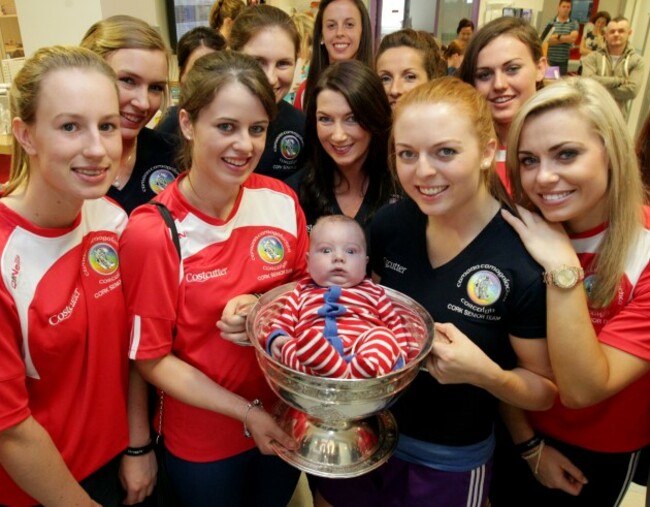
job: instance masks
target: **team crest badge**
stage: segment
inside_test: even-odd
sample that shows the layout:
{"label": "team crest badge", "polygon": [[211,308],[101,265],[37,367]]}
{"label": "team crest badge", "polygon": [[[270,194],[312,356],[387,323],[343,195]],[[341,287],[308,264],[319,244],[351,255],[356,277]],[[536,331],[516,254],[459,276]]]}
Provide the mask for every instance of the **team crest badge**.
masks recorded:
{"label": "team crest badge", "polygon": [[262,260],[268,264],[279,264],[284,258],[285,254],[284,247],[281,241],[274,236],[264,236],[259,241],[257,245],[257,253]]}
{"label": "team crest badge", "polygon": [[93,270],[99,274],[107,276],[116,272],[119,266],[119,260],[117,252],[114,247],[106,243],[99,243],[93,246],[92,246],[88,253],[88,261]]}
{"label": "team crest badge", "polygon": [[480,270],[473,274],[469,279],[467,283],[467,293],[472,302],[481,306],[487,306],[491,305],[499,299],[502,291],[502,286],[501,282],[496,274],[487,270]]}

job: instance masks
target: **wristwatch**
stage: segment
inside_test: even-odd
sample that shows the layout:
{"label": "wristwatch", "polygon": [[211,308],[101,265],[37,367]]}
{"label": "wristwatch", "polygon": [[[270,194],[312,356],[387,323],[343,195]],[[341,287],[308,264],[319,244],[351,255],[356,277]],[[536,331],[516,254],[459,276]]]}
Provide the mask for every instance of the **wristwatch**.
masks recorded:
{"label": "wristwatch", "polygon": [[570,289],[577,285],[580,282],[584,280],[584,271],[582,267],[563,266],[562,267],[548,271],[543,273],[544,282],[548,285],[552,285],[561,289]]}

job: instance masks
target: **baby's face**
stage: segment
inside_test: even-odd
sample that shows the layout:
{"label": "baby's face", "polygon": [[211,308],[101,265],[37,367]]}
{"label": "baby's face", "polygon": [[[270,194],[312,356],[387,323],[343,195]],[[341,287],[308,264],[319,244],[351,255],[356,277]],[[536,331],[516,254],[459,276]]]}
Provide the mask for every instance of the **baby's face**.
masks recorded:
{"label": "baby's face", "polygon": [[334,221],[319,224],[313,228],[310,238],[310,247],[307,259],[307,265],[310,276],[318,285],[326,287],[335,285],[348,288],[358,284],[365,278],[367,260],[364,235],[355,224]]}

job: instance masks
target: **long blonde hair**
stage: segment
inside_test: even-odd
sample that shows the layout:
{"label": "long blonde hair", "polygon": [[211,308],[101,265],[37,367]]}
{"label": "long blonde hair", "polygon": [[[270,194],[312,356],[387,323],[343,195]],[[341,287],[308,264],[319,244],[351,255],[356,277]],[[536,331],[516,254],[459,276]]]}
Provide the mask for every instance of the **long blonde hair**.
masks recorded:
{"label": "long blonde hair", "polygon": [[507,142],[508,149],[506,159],[514,200],[530,209],[535,209],[523,190],[520,178],[520,166],[518,152],[522,129],[529,118],[559,108],[572,111],[586,120],[602,141],[608,158],[608,184],[606,200],[606,208],[608,226],[591,269],[598,273],[598,281],[591,290],[590,303],[593,308],[603,308],[615,297],[628,255],[642,228],[643,187],[634,150],[634,146],[619,108],[607,90],[594,80],[586,78],[566,78],[537,92],[520,110],[511,125]]}
{"label": "long blonde hair", "polygon": [[[14,79],[9,94],[11,118],[20,118],[26,125],[33,125],[35,121],[43,82],[50,73],[60,70],[71,69],[79,69],[97,72],[106,76],[115,84],[116,78],[115,72],[101,57],[86,49],[75,46],[63,46],[59,45],[39,49],[29,58]],[[12,150],[11,168],[9,180],[2,190],[5,196],[10,194],[22,185],[28,182],[30,169],[29,158],[21,144],[14,140]]]}

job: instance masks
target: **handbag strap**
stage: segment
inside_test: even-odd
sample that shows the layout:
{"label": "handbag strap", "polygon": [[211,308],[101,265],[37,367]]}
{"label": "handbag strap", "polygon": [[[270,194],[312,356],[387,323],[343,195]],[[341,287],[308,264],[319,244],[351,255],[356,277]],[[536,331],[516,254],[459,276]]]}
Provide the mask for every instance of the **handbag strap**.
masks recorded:
{"label": "handbag strap", "polygon": [[[148,202],[157,208],[169,230],[171,237],[180,260],[182,260],[180,242],[177,227],[169,209],[161,202],[151,200]],[[156,443],[158,444],[162,436],[162,426],[163,418],[164,398],[165,394],[163,390],[160,390],[159,399],[159,421],[156,439]]]}

